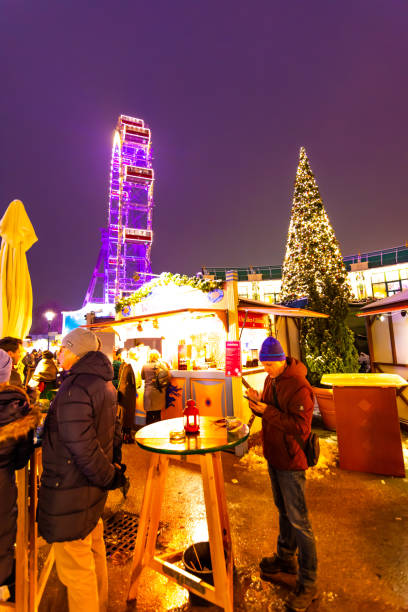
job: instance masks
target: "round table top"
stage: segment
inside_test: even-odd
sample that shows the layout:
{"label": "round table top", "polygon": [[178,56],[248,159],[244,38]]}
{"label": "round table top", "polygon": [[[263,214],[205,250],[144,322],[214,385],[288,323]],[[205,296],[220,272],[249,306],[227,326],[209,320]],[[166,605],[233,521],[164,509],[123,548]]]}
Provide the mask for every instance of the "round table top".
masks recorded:
{"label": "round table top", "polygon": [[174,441],[170,440],[170,432],[184,432],[184,417],[164,420],[145,426],[136,433],[135,439],[139,446],[145,450],[158,453],[182,455],[197,454],[203,454],[232,448],[243,442],[248,438],[249,432],[248,426],[235,417],[216,417],[200,416],[200,433],[185,435],[185,439]]}

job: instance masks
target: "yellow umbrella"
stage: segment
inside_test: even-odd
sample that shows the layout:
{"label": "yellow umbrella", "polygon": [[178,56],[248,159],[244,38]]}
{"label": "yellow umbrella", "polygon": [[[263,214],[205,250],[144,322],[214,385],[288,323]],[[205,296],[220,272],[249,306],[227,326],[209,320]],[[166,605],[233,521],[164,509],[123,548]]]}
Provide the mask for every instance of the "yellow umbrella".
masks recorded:
{"label": "yellow umbrella", "polygon": [[31,282],[27,264],[26,251],[38,240],[22,202],[14,199],[9,205],[4,215],[0,221],[0,234],[2,239],[0,253],[0,268],[1,272],[0,283],[1,300],[0,305],[0,337],[9,336],[23,339],[30,329],[32,320],[32,306],[33,302]]}

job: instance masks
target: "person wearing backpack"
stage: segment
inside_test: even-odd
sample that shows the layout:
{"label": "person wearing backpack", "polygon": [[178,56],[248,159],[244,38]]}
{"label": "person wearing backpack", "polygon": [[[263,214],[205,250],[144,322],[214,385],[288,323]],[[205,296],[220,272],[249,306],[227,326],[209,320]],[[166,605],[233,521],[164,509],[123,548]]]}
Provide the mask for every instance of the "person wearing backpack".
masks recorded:
{"label": "person wearing backpack", "polygon": [[[263,451],[267,460],[274,500],[279,513],[279,533],[277,543],[277,552],[271,556],[262,558],[260,565],[262,579],[273,581],[277,573],[297,574],[296,588],[287,601],[288,608],[299,612],[306,610],[317,596],[316,580],[317,574],[317,558],[314,534],[308,516],[305,495],[305,471],[309,465],[303,449],[310,435],[314,401],[312,388],[306,378],[307,369],[304,364],[294,358],[286,357],[282,347],[278,340],[269,336],[263,343],[259,353],[259,359],[268,375],[265,381],[262,393],[251,388],[247,390],[251,410],[258,416],[262,417]],[[298,558],[298,567],[295,560],[296,551]]]}
{"label": "person wearing backpack", "polygon": [[166,403],[166,389],[170,380],[170,376],[169,371],[165,363],[161,359],[160,352],[154,349],[149,353],[148,363],[143,366],[141,372],[141,376],[145,383],[144,392],[144,409],[146,413],[146,425],[156,422],[161,420],[161,411],[165,409]]}

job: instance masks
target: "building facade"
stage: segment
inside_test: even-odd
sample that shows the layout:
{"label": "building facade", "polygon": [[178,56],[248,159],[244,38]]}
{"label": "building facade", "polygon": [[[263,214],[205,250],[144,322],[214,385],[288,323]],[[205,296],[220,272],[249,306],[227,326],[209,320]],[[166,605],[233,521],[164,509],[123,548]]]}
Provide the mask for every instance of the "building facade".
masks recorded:
{"label": "building facade", "polygon": [[[391,296],[398,292],[408,288],[408,242],[404,246],[349,256],[343,258],[348,273],[348,277],[354,300],[360,302],[374,298],[379,299]],[[259,300],[271,303],[276,303],[280,301],[281,279],[282,270],[281,266],[250,266],[246,268],[236,268],[238,275],[238,292],[240,297]],[[202,268],[203,277],[225,280],[226,273],[230,268]]]}

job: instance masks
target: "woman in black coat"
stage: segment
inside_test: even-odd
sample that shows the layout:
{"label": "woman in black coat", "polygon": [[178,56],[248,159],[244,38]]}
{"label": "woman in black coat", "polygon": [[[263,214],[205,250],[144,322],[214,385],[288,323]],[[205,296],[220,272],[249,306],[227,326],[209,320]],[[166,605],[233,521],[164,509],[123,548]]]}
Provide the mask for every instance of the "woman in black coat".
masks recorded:
{"label": "woman in black coat", "polygon": [[137,390],[141,384],[141,379],[138,364],[140,357],[136,349],[129,349],[127,360],[123,362],[119,370],[118,395],[118,402],[122,423],[122,429],[123,441],[126,445],[134,443],[134,435],[133,431],[135,427],[135,422],[136,402],[138,395]]}
{"label": "woman in black coat", "polygon": [[[33,441],[33,433],[41,418],[40,411],[30,407],[28,396],[22,388],[9,385],[7,373],[8,363],[5,354],[10,361],[9,371],[11,371],[11,361],[7,353],[0,349],[0,586],[7,586],[12,599],[15,581],[14,570],[14,547],[17,525],[17,489],[14,471],[20,469],[26,465],[34,448]],[[7,589],[1,589],[3,600],[7,600]]]}

